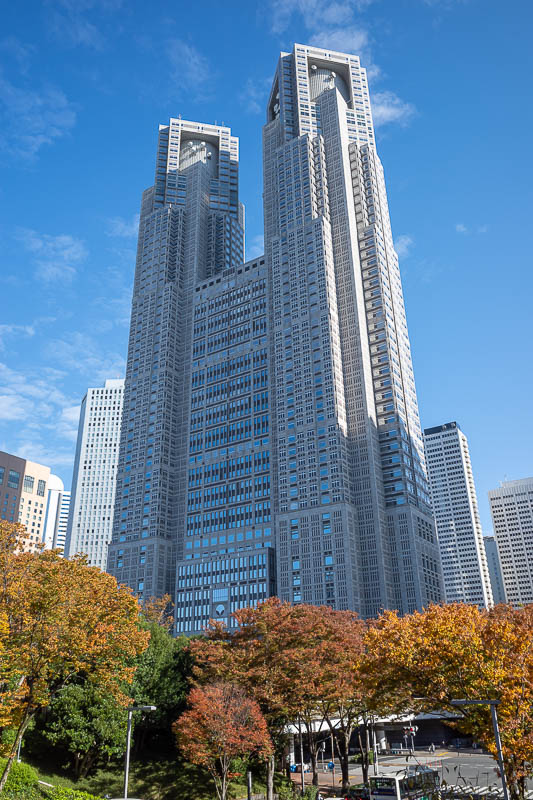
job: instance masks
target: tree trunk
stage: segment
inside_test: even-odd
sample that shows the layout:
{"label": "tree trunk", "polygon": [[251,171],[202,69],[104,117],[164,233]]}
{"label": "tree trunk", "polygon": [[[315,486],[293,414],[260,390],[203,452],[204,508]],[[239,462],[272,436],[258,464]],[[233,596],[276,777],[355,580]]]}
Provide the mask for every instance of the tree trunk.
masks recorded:
{"label": "tree trunk", "polygon": [[19,726],[15,740],[12,745],[0,782],[0,795],[2,794],[13,763],[16,756],[19,744],[30,721],[35,712],[32,713],[26,708]]}
{"label": "tree trunk", "polygon": [[361,755],[361,762],[363,781],[364,785],[368,785],[368,771],[369,773],[368,764],[368,751],[364,748],[361,736],[361,732],[359,730],[358,736],[359,747]]}
{"label": "tree trunk", "polygon": [[337,739],[337,748],[338,750],[340,763],[342,780],[342,789],[343,793],[348,791],[350,786],[349,773],[349,743],[351,730],[341,732],[342,746]]}
{"label": "tree trunk", "polygon": [[274,800],[274,755],[270,755],[267,760],[267,800]]}

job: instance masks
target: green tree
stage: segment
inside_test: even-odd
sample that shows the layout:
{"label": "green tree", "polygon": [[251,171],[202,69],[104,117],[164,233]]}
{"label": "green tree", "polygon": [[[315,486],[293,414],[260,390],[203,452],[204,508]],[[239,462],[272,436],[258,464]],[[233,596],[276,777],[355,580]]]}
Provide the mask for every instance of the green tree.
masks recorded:
{"label": "green tree", "polygon": [[167,627],[155,621],[145,622],[146,629],[150,632],[150,642],[148,647],[138,659],[138,664],[130,692],[137,705],[154,705],[158,708],[154,713],[148,714],[139,719],[135,731],[135,744],[137,749],[143,748],[147,734],[158,733],[170,743],[173,742],[172,724],[185,708],[192,673],[193,659],[189,649],[190,640],[185,637],[173,638]]}
{"label": "green tree", "polygon": [[76,779],[86,777],[102,758],[120,757],[125,750],[127,721],[127,712],[124,707],[117,704],[115,698],[92,684],[85,682],[84,684],[67,686],[51,703],[48,718],[42,734],[51,744],[63,746],[71,756]]}

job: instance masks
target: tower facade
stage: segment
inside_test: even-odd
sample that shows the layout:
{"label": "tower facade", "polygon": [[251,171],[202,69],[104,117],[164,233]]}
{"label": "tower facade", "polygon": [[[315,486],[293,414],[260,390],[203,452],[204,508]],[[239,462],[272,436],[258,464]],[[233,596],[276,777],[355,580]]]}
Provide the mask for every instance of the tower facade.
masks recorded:
{"label": "tower facade", "polygon": [[[67,528],[64,543],[64,552],[66,557],[84,553],[88,556],[88,564],[106,570],[107,550],[111,536],[115,496],[115,486],[120,437],[124,379],[108,379],[103,387],[89,388],[82,401],[72,483],[72,494],[70,502]],[[59,505],[58,527],[54,546],[61,546],[61,523],[64,519],[65,501]]]}
{"label": "tower facade", "polygon": [[488,492],[495,538],[500,559],[506,602],[516,607],[527,604],[533,603],[533,477],[501,483],[500,487]]}
{"label": "tower facade", "polygon": [[461,602],[488,608],[493,604],[491,583],[478,508],[477,499],[467,439],[455,421],[443,425],[425,429],[424,435],[433,511],[435,516],[442,563],[446,603]]}
{"label": "tower facade", "polygon": [[[108,571],[143,597],[175,593],[177,563],[187,560],[184,556],[209,552],[185,548],[200,528],[188,527],[189,502],[192,514],[200,510],[189,497],[189,467],[203,467],[203,424],[191,410],[191,402],[200,403],[194,411],[203,412],[194,380],[205,380],[206,359],[211,340],[206,340],[208,316],[195,318],[199,285],[216,281],[221,274],[243,264],[244,212],[238,196],[238,141],[227,127],[174,119],[159,128],[154,185],[144,192],[141,209],[126,377],[113,535],[109,550]],[[242,340],[228,339],[216,349],[216,359],[231,360],[231,352],[246,345],[244,333]],[[216,321],[219,340],[235,321],[222,317]],[[185,598],[190,604],[198,598]]]}
{"label": "tower facade", "polygon": [[501,563],[496,540],[494,536],[484,536],[484,543],[491,585],[494,606],[506,602],[505,592],[501,567]]}
{"label": "tower facade", "polygon": [[43,543],[47,549],[55,548],[59,548],[64,551],[68,522],[71,492],[65,490],[63,482],[57,475],[51,475],[48,485],[48,495],[46,513],[45,530],[43,536]]}
{"label": "tower facade", "polygon": [[278,593],[283,600],[324,603],[354,609],[366,617],[377,616],[382,608],[395,608],[405,613],[442,599],[441,566],[430,501],[397,254],[393,246],[383,171],[376,149],[366,74],[356,56],[296,44],[292,53],[281,53],[274,79],[263,135],[265,256],[271,282],[270,307],[273,375],[271,412],[273,505],[278,533]]}

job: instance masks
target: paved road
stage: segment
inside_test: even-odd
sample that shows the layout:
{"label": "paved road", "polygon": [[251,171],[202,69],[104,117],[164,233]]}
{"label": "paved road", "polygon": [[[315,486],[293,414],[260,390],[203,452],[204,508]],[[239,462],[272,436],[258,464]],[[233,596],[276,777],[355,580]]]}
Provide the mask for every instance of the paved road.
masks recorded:
{"label": "paved road", "polygon": [[[501,782],[496,773],[496,763],[492,757],[475,751],[464,751],[458,752],[438,749],[434,754],[430,754],[426,751],[415,751],[414,756],[410,756],[407,760],[405,755],[399,756],[385,756],[379,759],[379,771],[393,773],[405,769],[406,765],[425,764],[438,769],[441,775],[441,779],[450,784],[472,784],[480,786],[494,785],[501,786]],[[361,768],[353,766],[350,770],[350,778],[353,783],[359,783],[362,779]],[[332,786],[332,777],[330,772],[327,776],[320,769],[320,784]],[[340,771],[338,760],[336,761],[335,776],[337,785],[339,783]],[[310,783],[310,775],[306,774],[306,782]],[[533,782],[529,781],[529,788],[533,788]]]}

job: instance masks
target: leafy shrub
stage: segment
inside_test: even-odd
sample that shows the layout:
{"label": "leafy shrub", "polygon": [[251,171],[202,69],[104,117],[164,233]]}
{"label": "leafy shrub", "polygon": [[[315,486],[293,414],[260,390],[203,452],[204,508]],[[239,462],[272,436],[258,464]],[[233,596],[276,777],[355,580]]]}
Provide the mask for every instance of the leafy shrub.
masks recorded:
{"label": "leafy shrub", "polygon": [[318,792],[318,787],[313,785],[306,787],[303,797],[306,800],[316,800],[316,799]]}
{"label": "leafy shrub", "polygon": [[[27,764],[14,761],[11,768],[4,790],[3,796],[18,794],[36,787],[38,780],[38,772]],[[0,775],[3,771],[7,761],[5,758],[0,758]]]}
{"label": "leafy shrub", "polygon": [[47,793],[47,798],[50,800],[101,800],[98,797],[87,792],[74,790],[69,788],[56,786]]}

